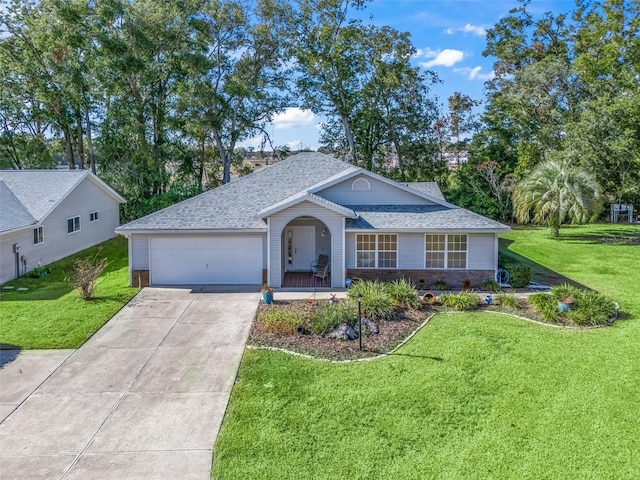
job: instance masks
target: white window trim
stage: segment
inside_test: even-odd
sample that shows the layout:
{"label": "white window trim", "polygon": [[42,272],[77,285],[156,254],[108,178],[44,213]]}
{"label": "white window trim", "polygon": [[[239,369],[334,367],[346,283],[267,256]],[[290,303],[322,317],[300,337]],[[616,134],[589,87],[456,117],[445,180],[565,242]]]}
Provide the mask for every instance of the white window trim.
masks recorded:
{"label": "white window trim", "polygon": [[[67,234],[70,235],[78,232],[81,231],[81,219],[79,215],[76,216],[67,218]],[[70,232],[69,233],[68,224],[69,220],[74,220],[74,230]],[[78,219],[78,228],[76,231],[75,226],[75,219]]]}
{"label": "white window trim", "polygon": [[[457,234],[429,233],[424,235],[424,253],[423,264],[425,269],[432,270],[467,270],[469,261],[469,234]],[[426,267],[427,258],[426,239],[428,235],[444,235],[444,265],[442,268]],[[452,235],[462,235],[466,237],[466,250],[452,250],[451,253],[466,252],[465,261],[465,266],[457,268],[448,268],[448,257],[449,251],[448,246],[449,236]],[[435,252],[441,252],[443,251],[437,250],[432,250]]]}
{"label": "white window trim", "polygon": [[[99,221],[99,211],[95,210],[97,211],[94,211],[90,212],[90,223],[93,223]],[[91,220],[92,214],[93,216],[93,220]]]}
{"label": "white window trim", "polygon": [[41,232],[41,236],[40,234],[41,240],[42,241],[36,242],[38,243],[34,242],[34,245],[42,245],[44,242],[44,230],[42,225],[38,226],[33,228],[34,232],[37,230],[40,230]]}
{"label": "white window trim", "polygon": [[[394,270],[398,269],[399,249],[399,237],[397,233],[356,233],[355,238],[355,269],[378,270]],[[362,235],[375,235],[375,250],[373,250],[374,254],[375,266],[373,267],[364,267],[358,266],[358,237]],[[379,253],[384,252],[393,252],[393,250],[380,250],[378,247],[379,243],[378,239],[380,235],[392,235],[396,237],[396,248],[395,252],[396,256],[396,267],[378,267]],[[366,252],[371,252],[371,250],[366,250]]]}

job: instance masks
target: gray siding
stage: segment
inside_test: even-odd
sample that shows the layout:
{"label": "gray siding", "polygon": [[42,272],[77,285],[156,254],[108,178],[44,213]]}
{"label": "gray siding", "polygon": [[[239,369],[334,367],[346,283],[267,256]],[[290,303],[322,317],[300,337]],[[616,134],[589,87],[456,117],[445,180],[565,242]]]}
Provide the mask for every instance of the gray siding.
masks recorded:
{"label": "gray siding", "polygon": [[[33,229],[28,229],[20,233],[18,238],[13,234],[3,235],[1,240],[2,246],[0,251],[1,261],[0,281],[4,282],[15,277],[14,255],[11,249],[17,238],[22,247],[21,255],[25,256],[27,260],[27,271],[34,269],[40,264],[45,265],[102,242],[115,236],[114,230],[119,224],[119,204],[114,198],[92,182],[87,177],[68,195],[42,223],[43,228],[44,242],[37,245],[33,245]],[[76,216],[80,216],[80,231],[71,234],[67,234],[67,219]],[[99,221],[90,222],[90,212],[99,211]]]}
{"label": "gray siding", "polygon": [[[22,249],[20,255],[24,255],[28,258],[32,256],[32,252],[39,250],[44,245],[33,245],[33,230],[31,228],[3,235],[0,238],[0,284],[16,278],[15,254],[13,252],[13,244],[19,243]],[[22,273],[22,264],[20,267]]]}
{"label": "gray siding", "polygon": [[[390,205],[394,204],[417,205],[434,204],[418,196],[405,191],[401,189],[364,175],[360,175],[318,192],[317,195],[342,205]],[[370,190],[352,190],[352,185],[355,180],[360,178],[364,178],[370,183]]]}
{"label": "gray siding", "polygon": [[498,240],[496,234],[470,234],[468,240],[468,269],[472,270],[497,269],[496,246]]}
{"label": "gray siding", "polygon": [[322,238],[319,243],[316,237],[316,248],[326,248],[326,243],[330,241],[331,277],[332,287],[337,288],[344,286],[344,274],[345,268],[343,251],[344,217],[340,215],[310,202],[303,202],[275,214],[269,218],[269,252],[270,256],[269,275],[269,285],[277,289],[281,286],[284,262],[283,257],[282,234],[285,227],[292,221],[303,222],[303,219],[295,220],[299,217],[312,216],[327,227],[327,237]]}
{"label": "gray siding", "polygon": [[131,239],[131,261],[130,270],[149,270],[149,238],[145,235],[133,235]]}
{"label": "gray siding", "polygon": [[[497,268],[497,259],[495,255],[497,237],[493,234],[468,234],[468,253],[467,262],[469,270],[492,270]],[[425,233],[403,233],[398,235],[398,269],[425,269]],[[346,268],[352,269],[356,268],[355,261],[356,257],[355,248],[355,233],[350,232],[346,234]]]}

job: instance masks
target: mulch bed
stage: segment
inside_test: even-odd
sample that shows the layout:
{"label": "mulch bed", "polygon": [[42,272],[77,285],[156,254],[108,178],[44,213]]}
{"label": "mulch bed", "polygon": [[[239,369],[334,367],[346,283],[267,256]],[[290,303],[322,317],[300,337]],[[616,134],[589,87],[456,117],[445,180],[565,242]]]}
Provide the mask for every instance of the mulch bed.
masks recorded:
{"label": "mulch bed", "polygon": [[[374,320],[379,329],[379,333],[372,335],[364,335],[362,340],[363,350],[359,351],[359,343],[358,339],[344,341],[327,338],[326,336],[311,333],[299,334],[280,334],[268,332],[261,328],[260,322],[254,321],[249,337],[249,345],[258,346],[266,346],[280,348],[331,360],[343,360],[370,357],[391,351],[423,323],[426,318],[435,311],[426,305],[422,310],[404,310],[398,311],[394,318],[387,320]],[[304,311],[312,309],[314,305],[302,300],[274,301],[272,305],[266,305],[261,302],[258,308],[256,319],[263,312],[286,306]],[[326,299],[312,302],[316,304],[329,302]]]}

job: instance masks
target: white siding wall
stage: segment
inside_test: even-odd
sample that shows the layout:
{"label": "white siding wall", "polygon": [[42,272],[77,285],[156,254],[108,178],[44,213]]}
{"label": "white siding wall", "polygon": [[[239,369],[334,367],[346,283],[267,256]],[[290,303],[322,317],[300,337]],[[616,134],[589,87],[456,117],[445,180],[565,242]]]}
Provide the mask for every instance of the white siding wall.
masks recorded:
{"label": "white siding wall", "polygon": [[[497,268],[497,259],[495,256],[495,249],[497,238],[495,234],[469,234],[468,239],[468,268],[472,270],[478,270],[493,269]],[[398,268],[403,269],[421,269],[425,268],[424,259],[425,239],[425,233],[403,233],[398,235]],[[355,233],[346,233],[346,268],[356,269],[355,261],[356,257],[355,246]]]}
{"label": "white siding wall", "polygon": [[[44,245],[33,245],[33,230],[30,228],[25,230],[3,235],[0,238],[0,284],[16,278],[15,254],[13,252],[13,244],[18,243],[21,245],[21,250],[20,255],[25,255],[28,259],[37,255],[37,251]],[[20,265],[20,270],[22,273],[22,265]]]}
{"label": "white siding wall", "polygon": [[[33,229],[28,229],[21,233],[18,241],[14,235],[3,236],[1,240],[2,246],[0,251],[1,261],[1,267],[0,278],[2,282],[15,278],[14,254],[12,252],[13,243],[20,243],[22,247],[21,255],[25,256],[27,260],[27,271],[34,269],[40,264],[45,265],[102,242],[115,236],[114,230],[119,224],[119,205],[117,201],[89,180],[85,178],[57,207],[42,223],[43,228],[44,242],[38,245],[33,245]],[[67,218],[80,216],[80,231],[71,234],[67,234]],[[95,222],[90,222],[90,212],[99,211],[99,220]]]}
{"label": "white siding wall", "polygon": [[[433,204],[433,203],[403,190],[371,178],[364,175],[360,175],[318,192],[317,195],[342,205],[390,205],[395,204],[416,205]],[[352,190],[352,183],[357,178],[363,178],[369,181],[371,190]]]}
{"label": "white siding wall", "polygon": [[479,269],[497,269],[496,246],[498,239],[495,234],[473,234],[469,235],[468,244],[468,268],[474,270]]}
{"label": "white siding wall", "polygon": [[343,251],[344,217],[340,215],[310,202],[304,202],[277,213],[270,217],[269,246],[270,253],[269,282],[270,286],[278,289],[281,285],[283,272],[282,235],[283,229],[293,220],[302,216],[308,216],[315,217],[326,225],[331,241],[330,250],[332,287],[337,288],[344,286],[344,272],[345,268]]}

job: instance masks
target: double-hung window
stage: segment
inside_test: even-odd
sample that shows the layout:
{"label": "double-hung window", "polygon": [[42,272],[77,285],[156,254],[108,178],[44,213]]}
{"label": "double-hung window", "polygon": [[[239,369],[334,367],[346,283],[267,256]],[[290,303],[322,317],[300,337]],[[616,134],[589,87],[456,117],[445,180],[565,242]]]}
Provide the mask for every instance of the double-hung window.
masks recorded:
{"label": "double-hung window", "polygon": [[43,226],[39,226],[33,229],[34,239],[34,245],[40,244],[43,243],[44,239],[43,234]]}
{"label": "double-hung window", "polygon": [[447,235],[441,234],[435,234],[433,235],[426,235],[425,240],[425,268],[430,269],[463,269],[467,268],[467,251],[468,239],[466,234],[451,234]]}
{"label": "double-hung window", "polygon": [[67,221],[68,229],[68,233],[70,234],[76,232],[80,230],[80,218],[81,217],[78,216],[70,218]]}
{"label": "double-hung window", "polygon": [[397,268],[397,235],[393,234],[356,234],[356,268],[378,268],[382,269],[389,268]]}

